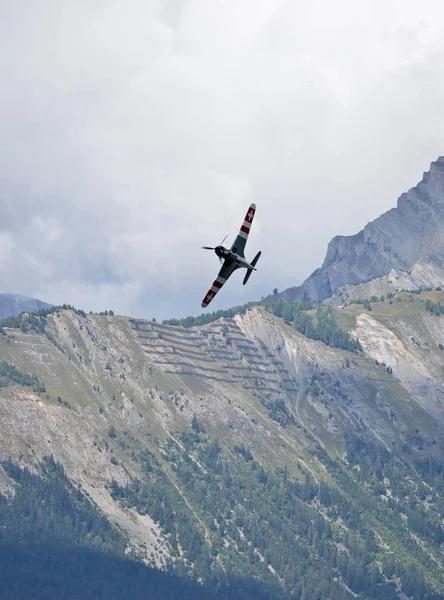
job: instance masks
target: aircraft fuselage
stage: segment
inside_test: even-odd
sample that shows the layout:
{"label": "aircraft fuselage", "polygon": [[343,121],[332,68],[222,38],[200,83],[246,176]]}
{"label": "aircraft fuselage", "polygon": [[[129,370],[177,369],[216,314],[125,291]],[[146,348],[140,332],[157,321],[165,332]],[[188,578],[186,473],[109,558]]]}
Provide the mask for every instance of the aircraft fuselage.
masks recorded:
{"label": "aircraft fuselage", "polygon": [[256,269],[248,263],[245,258],[228,249],[227,249],[222,246],[218,246],[215,250],[217,256],[230,262],[234,263],[237,267],[242,268],[252,269]]}

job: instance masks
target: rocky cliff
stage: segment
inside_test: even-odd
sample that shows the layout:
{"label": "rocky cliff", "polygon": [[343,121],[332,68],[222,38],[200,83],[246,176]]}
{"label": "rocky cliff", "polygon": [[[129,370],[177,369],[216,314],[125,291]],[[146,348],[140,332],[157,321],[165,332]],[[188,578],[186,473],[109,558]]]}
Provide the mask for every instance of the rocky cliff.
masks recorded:
{"label": "rocky cliff", "polygon": [[391,274],[391,286],[396,289],[396,279],[403,279],[406,287],[443,286],[444,280],[444,157],[439,157],[437,161],[432,163],[429,171],[425,173],[420,183],[399,197],[397,206],[366,225],[362,231],[352,236],[335,236],[329,244],[324,262],[301,286],[287,289],[277,296],[286,301],[300,301],[306,299],[321,301],[333,295],[337,290],[346,286],[361,284]]}

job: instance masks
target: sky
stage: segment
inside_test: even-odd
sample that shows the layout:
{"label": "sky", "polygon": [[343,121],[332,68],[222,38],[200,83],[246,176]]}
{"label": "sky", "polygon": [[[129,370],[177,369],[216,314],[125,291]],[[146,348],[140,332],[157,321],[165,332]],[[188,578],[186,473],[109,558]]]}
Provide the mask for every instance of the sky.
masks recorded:
{"label": "sky", "polygon": [[201,302],[221,266],[214,253],[200,249],[202,245],[215,246],[227,235],[226,245],[233,241],[251,201],[258,207],[245,253],[249,260],[261,249],[262,257],[247,285],[242,285],[244,271],[236,271],[206,311],[238,305],[299,284],[322,264],[328,243],[334,235],[352,235],[396,204],[398,196],[419,182],[432,161],[444,154],[444,6],[440,0],[311,0],[79,0],[70,3],[57,0],[0,0],[0,291],[30,295],[55,304],[68,303],[88,311],[113,310],[118,314],[159,319],[202,314]]}

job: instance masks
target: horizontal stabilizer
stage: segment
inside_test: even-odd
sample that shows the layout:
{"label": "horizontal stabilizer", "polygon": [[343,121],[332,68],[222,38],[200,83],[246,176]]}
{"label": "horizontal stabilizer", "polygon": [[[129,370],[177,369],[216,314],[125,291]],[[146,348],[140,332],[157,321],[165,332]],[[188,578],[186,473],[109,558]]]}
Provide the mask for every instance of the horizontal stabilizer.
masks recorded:
{"label": "horizontal stabilizer", "polygon": [[[261,251],[259,251],[257,255],[256,255],[251,263],[251,266],[254,268],[261,255]],[[243,281],[243,285],[245,285],[247,282],[253,270],[254,269],[248,269]]]}

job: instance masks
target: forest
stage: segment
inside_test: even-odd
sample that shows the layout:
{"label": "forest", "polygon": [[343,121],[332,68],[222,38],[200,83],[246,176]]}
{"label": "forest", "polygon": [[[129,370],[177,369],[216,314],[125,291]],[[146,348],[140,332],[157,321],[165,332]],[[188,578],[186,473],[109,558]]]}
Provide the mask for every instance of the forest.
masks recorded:
{"label": "forest", "polygon": [[[359,463],[361,470],[349,470],[319,447],[315,453],[333,475],[333,480],[316,482],[307,470],[302,469],[297,478],[290,476],[286,468],[279,468],[272,472],[264,468],[244,445],[238,445],[230,450],[223,448],[218,440],[211,440],[195,425],[193,433],[181,432],[179,446],[173,442],[162,444],[161,451],[196,513],[190,511],[155,457],[146,449],[139,458],[146,476],[143,481],[136,479],[129,487],[121,487],[115,481],[111,486],[112,495],[126,506],[136,506],[140,514],[151,514],[170,538],[172,564],[177,573],[221,585],[228,574],[261,582],[270,594],[278,594],[280,587],[285,597],[308,600],[347,599],[398,600],[399,585],[405,594],[419,600],[438,600],[443,597],[438,593],[443,581],[434,568],[432,560],[411,537],[412,533],[432,545],[438,553],[444,538],[439,519],[443,503],[437,493],[423,495],[433,507],[431,512],[415,498],[425,494],[419,473],[382,450],[358,437],[347,439],[347,455],[350,466]],[[442,474],[430,465],[423,467],[442,485]],[[381,546],[382,535],[396,551],[388,554]],[[392,482],[391,497],[383,485],[385,476]]]}
{"label": "forest", "polygon": [[16,383],[26,387],[32,387],[35,392],[43,393],[46,392],[45,386],[40,381],[38,377],[21,371],[14,366],[6,361],[0,361],[0,388],[4,387],[12,383]]}
{"label": "forest", "polygon": [[146,600],[151,598],[195,600],[244,600],[255,597],[259,600],[277,600],[282,596],[266,593],[256,582],[228,576],[225,583],[216,590],[213,585],[203,585],[172,572],[163,572],[146,566],[132,555],[125,554],[126,540],[90,502],[82,492],[71,484],[61,466],[50,457],[46,457],[41,466],[41,474],[37,475],[9,461],[3,463],[2,467],[16,484],[14,496],[0,495],[0,596],[3,600],[22,600],[27,597],[36,600],[95,600],[102,598],[108,600]]}

